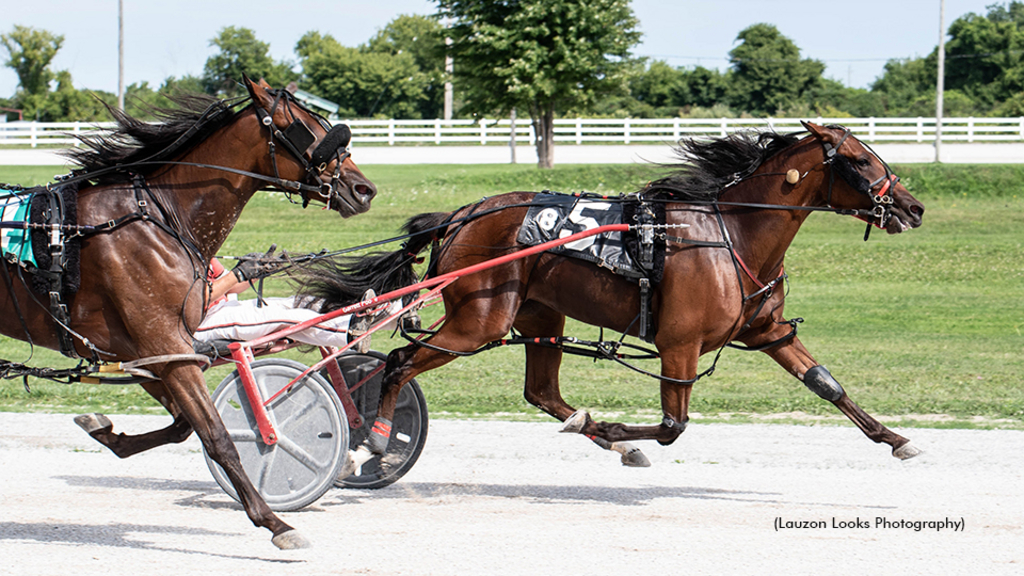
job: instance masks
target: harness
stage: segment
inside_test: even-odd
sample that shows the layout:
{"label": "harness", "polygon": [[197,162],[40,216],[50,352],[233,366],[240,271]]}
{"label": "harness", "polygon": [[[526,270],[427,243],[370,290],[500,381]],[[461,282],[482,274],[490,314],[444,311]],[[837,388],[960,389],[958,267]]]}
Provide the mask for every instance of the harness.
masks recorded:
{"label": "harness", "polygon": [[[690,202],[688,203],[712,205],[723,241],[695,240],[668,235],[667,229],[673,225],[650,223],[648,205],[657,202],[668,203],[672,200],[644,197],[644,192],[639,193],[640,205],[634,220],[637,224],[637,236],[640,246],[639,261],[646,270],[651,270],[656,239],[699,247],[720,248],[728,250],[736,272],[744,305],[758,299],[755,310],[741,326],[743,315],[742,308],[731,333],[738,335],[747,330],[758,317],[779,286],[789,278],[782,267],[774,279],[763,283],[745,263],[733,244],[720,209],[721,205],[761,209],[826,211],[859,217],[868,221],[865,241],[872,225],[884,227],[889,221],[894,200],[892,192],[899,179],[884,161],[866,144],[862,143],[885,168],[885,175],[867,184],[863,191],[871,197],[874,206],[871,210],[835,208],[832,199],[837,153],[850,134],[850,130],[844,127],[844,133],[835,146],[822,141],[824,153],[823,165],[829,166],[829,187],[825,206],[798,206],[720,201]],[[677,379],[650,372],[625,362],[629,359],[651,359],[660,357],[656,351],[624,342],[625,335],[617,341],[585,341],[570,337],[531,338],[519,336],[513,331],[512,338],[493,341],[475,350],[466,352],[449,350],[415,338],[413,334],[433,334],[432,330],[410,329],[399,322],[399,331],[408,341],[425,348],[454,356],[470,356],[497,347],[511,345],[536,345],[557,348],[566,353],[615,361],[636,372],[670,383],[688,385],[714,373],[720,356],[726,347],[747,351],[763,351],[779,345],[796,337],[799,324],[803,322],[804,318],[794,318],[777,324],[788,324],[791,328],[788,333],[772,341],[755,346],[744,346],[727,341],[717,352],[711,366],[691,379]],[[650,278],[639,278],[641,299],[639,335],[649,342],[654,339],[651,332],[653,308],[650,303]],[[759,288],[746,295],[742,281],[744,274]],[[514,204],[477,213],[474,217],[525,204]],[[731,187],[746,178],[738,174],[725,188]],[[624,202],[625,198],[610,199],[601,197],[610,202]],[[621,353],[622,348],[635,350],[640,353]],[[787,175],[783,173],[765,173],[756,176]],[[459,220],[461,226],[472,217],[468,216]],[[436,258],[436,249],[432,255],[431,271]],[[448,227],[448,222],[436,228]],[[859,187],[848,182],[854,189]]]}

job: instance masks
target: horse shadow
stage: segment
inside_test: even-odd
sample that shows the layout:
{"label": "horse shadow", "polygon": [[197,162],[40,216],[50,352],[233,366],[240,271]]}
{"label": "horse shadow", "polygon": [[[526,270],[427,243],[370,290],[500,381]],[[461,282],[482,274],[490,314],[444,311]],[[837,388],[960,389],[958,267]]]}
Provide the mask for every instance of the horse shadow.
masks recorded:
{"label": "horse shadow", "polygon": [[[555,485],[431,482],[399,482],[384,488],[373,490],[352,488],[334,489],[302,511],[309,512],[323,512],[339,506],[348,506],[376,500],[406,500],[413,501],[436,500],[453,497],[488,497],[515,500],[527,500],[538,504],[597,503],[621,506],[645,506],[659,499],[713,500],[752,504],[834,506],[832,502],[796,502],[783,493],[752,490],[732,490],[693,486],[666,487],[658,486],[615,487],[587,485]],[[193,493],[173,501],[178,506],[192,508],[239,510],[241,505],[226,495],[214,481],[190,481],[147,478],[122,478],[79,476],[59,476],[71,485],[142,490],[160,490]],[[867,506],[880,509],[891,508],[887,506]]]}
{"label": "horse shadow", "polygon": [[[66,475],[53,477],[73,486],[96,488],[150,491],[187,492],[193,493],[178,499],[173,502],[181,507],[201,508],[219,510],[237,510],[242,509],[241,505],[228,497],[214,481],[171,480],[158,478],[136,477],[75,476]],[[216,499],[209,499],[212,495]]]}
{"label": "horse shadow", "polygon": [[617,487],[578,485],[490,484],[419,482],[401,482],[380,490],[345,489],[332,491],[318,502],[318,506],[327,507],[354,504],[364,500],[395,499],[425,500],[452,497],[475,496],[534,501],[539,504],[578,503],[599,503],[623,506],[639,506],[648,504],[657,499],[672,498],[768,503],[780,502],[778,493],[732,490],[698,487],[665,487],[661,486]]}
{"label": "horse shadow", "polygon": [[0,541],[30,541],[47,544],[87,545],[181,553],[230,559],[251,560],[276,563],[300,563],[304,560],[267,558],[246,554],[232,555],[201,550],[162,546],[154,543],[132,538],[133,534],[143,533],[156,534],[175,534],[193,537],[218,536],[232,536],[238,534],[183,526],[162,526],[124,523],[102,524],[75,524],[47,522],[42,523],[26,522],[0,522]]}

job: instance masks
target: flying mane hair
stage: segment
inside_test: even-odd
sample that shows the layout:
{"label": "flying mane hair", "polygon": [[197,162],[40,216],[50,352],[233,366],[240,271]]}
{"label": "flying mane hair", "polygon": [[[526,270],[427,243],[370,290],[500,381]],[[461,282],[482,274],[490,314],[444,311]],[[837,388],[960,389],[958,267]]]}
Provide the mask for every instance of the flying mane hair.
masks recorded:
{"label": "flying mane hair", "polygon": [[[75,173],[89,172],[135,162],[167,160],[195,146],[209,135],[232,121],[236,115],[233,104],[239,101],[225,101],[208,95],[191,93],[169,96],[170,101],[178,108],[150,108],[150,112],[155,116],[156,122],[149,122],[137,119],[118,109],[104,103],[117,125],[113,132],[75,136],[85,146],[80,149],[71,149],[62,153],[70,160],[82,168]],[[99,178],[99,182],[122,181],[128,177],[125,172],[115,171]],[[159,168],[154,166],[139,166],[134,172],[144,174]]]}
{"label": "flying mane hair", "polygon": [[728,185],[736,180],[750,175],[768,158],[797,142],[801,133],[781,134],[771,131],[746,130],[710,140],[701,140],[690,138],[681,140],[674,150],[681,162],[676,164],[664,164],[662,167],[675,170],[671,174],[648,184],[644,191],[664,194],[674,200],[685,201],[712,201],[717,199]]}

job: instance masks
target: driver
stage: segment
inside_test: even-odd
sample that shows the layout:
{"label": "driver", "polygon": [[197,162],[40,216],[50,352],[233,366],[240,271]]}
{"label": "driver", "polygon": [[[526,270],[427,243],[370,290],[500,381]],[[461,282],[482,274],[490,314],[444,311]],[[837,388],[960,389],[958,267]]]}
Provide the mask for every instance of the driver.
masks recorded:
{"label": "driver", "polygon": [[[215,257],[211,261],[207,272],[211,290],[206,314],[195,333],[196,338],[205,342],[217,340],[249,341],[323,315],[314,300],[299,301],[293,297],[238,300],[236,296],[250,287],[252,282],[268,276],[290,265],[290,261],[284,253],[274,257],[275,244],[265,254],[253,253],[242,257],[237,265],[229,272]],[[401,300],[392,303],[384,310],[374,315],[372,310],[355,315],[342,315],[289,335],[289,339],[316,346],[343,347],[366,331],[374,321],[398,311],[401,307]],[[369,345],[369,338],[360,343],[360,352],[365,352]],[[370,290],[363,297],[363,301],[376,295]]]}

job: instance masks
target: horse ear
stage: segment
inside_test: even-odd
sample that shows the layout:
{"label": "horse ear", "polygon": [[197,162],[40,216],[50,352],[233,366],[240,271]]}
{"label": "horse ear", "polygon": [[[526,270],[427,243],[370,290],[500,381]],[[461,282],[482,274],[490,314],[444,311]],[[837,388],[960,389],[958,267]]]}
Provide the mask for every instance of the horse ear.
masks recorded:
{"label": "horse ear", "polygon": [[243,74],[243,83],[246,87],[254,103],[255,102],[266,108],[272,107],[273,99],[266,91],[267,86],[265,82],[261,80],[259,83],[253,81],[247,76]]}
{"label": "horse ear", "polygon": [[265,89],[272,89],[272,86],[267,83],[264,78],[260,78],[259,82],[259,86]]}
{"label": "horse ear", "polygon": [[825,127],[809,122],[805,121],[801,121],[802,126],[818,139],[823,141],[827,139],[828,131]]}

